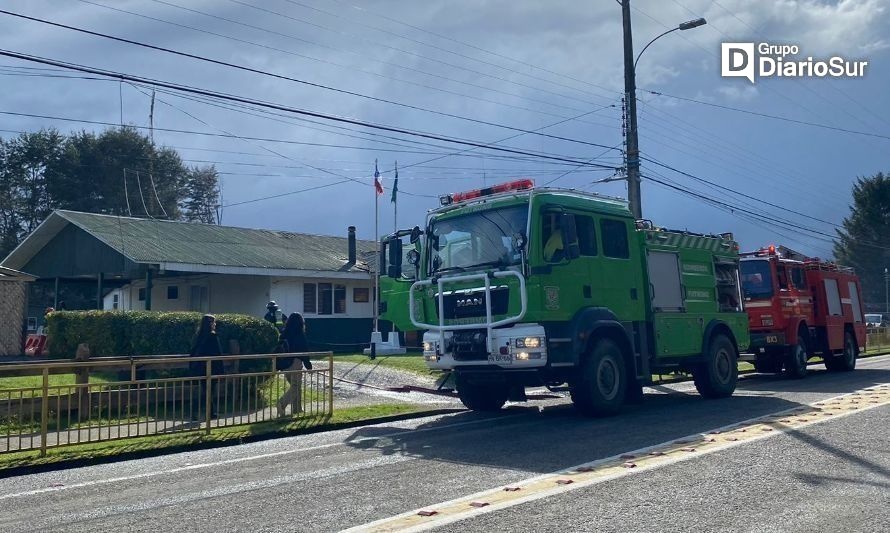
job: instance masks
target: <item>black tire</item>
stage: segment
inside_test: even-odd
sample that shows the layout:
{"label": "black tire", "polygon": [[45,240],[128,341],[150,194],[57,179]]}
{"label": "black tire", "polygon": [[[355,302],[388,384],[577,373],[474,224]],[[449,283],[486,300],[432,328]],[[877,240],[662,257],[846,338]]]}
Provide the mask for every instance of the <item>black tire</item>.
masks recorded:
{"label": "black tire", "polygon": [[738,379],[738,355],[735,347],[731,340],[724,334],[718,333],[711,338],[705,357],[705,362],[693,369],[693,379],[696,389],[703,398],[724,398],[732,395],[736,387]]}
{"label": "black tire", "polygon": [[758,359],[754,361],[755,371],[759,373],[770,373],[774,374],[782,372],[783,364],[782,357],[775,354],[767,354],[764,358]]}
{"label": "black tire", "polygon": [[588,416],[607,416],[615,414],[620,410],[626,399],[628,383],[623,353],[617,344],[610,339],[599,339],[593,348],[584,358],[581,365],[579,377],[571,385],[570,390],[573,403],[579,411]]}
{"label": "black tire", "polygon": [[508,390],[506,386],[497,384],[472,384],[464,380],[459,380],[457,384],[458,395],[464,406],[471,410],[488,412],[500,410],[506,402],[508,397]]}
{"label": "black tire", "polygon": [[806,376],[807,370],[807,361],[809,357],[807,338],[805,334],[799,333],[797,344],[790,346],[785,356],[784,371],[784,376],[791,379],[800,379]]}
{"label": "black tire", "polygon": [[844,348],[842,354],[837,356],[829,353],[823,356],[826,368],[829,372],[836,372],[851,371],[855,369],[856,363],[858,356],[858,346],[854,336],[850,331],[846,331],[844,337]]}

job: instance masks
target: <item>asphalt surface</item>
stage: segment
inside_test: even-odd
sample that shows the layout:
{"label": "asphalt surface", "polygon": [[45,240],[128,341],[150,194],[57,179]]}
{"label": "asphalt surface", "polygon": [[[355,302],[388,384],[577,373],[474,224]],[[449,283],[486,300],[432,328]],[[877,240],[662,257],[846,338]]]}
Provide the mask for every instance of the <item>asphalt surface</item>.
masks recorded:
{"label": "asphalt surface", "polygon": [[[0,531],[331,531],[356,526],[564,468],[825,399],[890,381],[890,356],[862,360],[854,373],[828,374],[817,365],[805,380],[789,381],[770,376],[744,378],[734,398],[707,401],[699,398],[689,384],[648,389],[644,403],[610,419],[580,418],[564,399],[510,407],[498,415],[463,413],[292,438],[0,480]],[[890,406],[883,406],[721,451],[464,520],[442,528],[449,531],[889,531],[890,522]]]}

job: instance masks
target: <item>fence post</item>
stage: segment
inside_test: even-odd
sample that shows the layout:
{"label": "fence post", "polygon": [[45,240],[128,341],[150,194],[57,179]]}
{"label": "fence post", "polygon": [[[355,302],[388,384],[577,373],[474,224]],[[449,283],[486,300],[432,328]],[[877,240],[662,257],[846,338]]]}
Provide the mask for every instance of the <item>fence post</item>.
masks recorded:
{"label": "fence post", "polygon": [[[90,371],[89,366],[85,365],[76,368],[74,372],[78,403],[78,420],[82,421],[89,418],[89,398],[90,392],[88,384]],[[75,361],[82,362],[88,362],[91,356],[89,345],[84,342],[78,345],[75,355]]]}
{"label": "fence post", "polygon": [[41,440],[40,457],[45,456],[47,448],[48,428],[49,404],[48,392],[49,380],[49,368],[44,366],[43,373],[42,393],[41,406]]}
{"label": "fence post", "polygon": [[211,418],[212,390],[211,386],[212,380],[212,364],[209,358],[206,362],[206,371],[205,394],[205,418],[206,426],[205,433],[209,435],[211,430]]}
{"label": "fence post", "polygon": [[333,359],[333,353],[331,350],[328,354],[328,360],[329,364],[328,369],[328,415],[331,416],[333,415],[333,404],[334,400],[333,395],[334,370]]}

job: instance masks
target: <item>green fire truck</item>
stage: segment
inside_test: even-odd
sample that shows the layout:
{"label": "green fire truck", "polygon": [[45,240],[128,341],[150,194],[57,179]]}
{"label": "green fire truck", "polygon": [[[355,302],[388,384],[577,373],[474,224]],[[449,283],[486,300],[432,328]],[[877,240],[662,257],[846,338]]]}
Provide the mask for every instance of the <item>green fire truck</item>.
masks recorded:
{"label": "green fire truck", "polygon": [[[459,397],[470,410],[498,410],[508,401],[524,401],[526,387],[568,388],[575,405],[586,414],[598,416],[616,413],[625,402],[642,399],[642,386],[651,383],[652,375],[676,371],[691,372],[698,392],[707,399],[731,396],[737,384],[737,355],[749,346],[748,319],[741,306],[738,246],[731,234],[707,235],[658,228],[648,221],[635,221],[623,200],[572,190],[533,187],[531,180],[518,180],[497,186],[443,196],[440,207],[429,212],[425,228],[398,233],[386,240],[381,260],[387,265],[387,317],[423,330],[423,354],[429,368],[452,372]],[[402,239],[407,235],[413,245],[406,254]]]}

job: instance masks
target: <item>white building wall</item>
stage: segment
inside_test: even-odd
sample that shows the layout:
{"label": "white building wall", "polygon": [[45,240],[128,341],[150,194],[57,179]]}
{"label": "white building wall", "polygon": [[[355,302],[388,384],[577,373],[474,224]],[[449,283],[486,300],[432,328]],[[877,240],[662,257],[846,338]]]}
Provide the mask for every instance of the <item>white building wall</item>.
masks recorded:
{"label": "white building wall", "polygon": [[[300,279],[288,278],[273,278],[271,282],[270,299],[275,301],[284,313],[299,312],[307,318],[369,318],[373,316],[373,307],[371,301],[365,302],[355,302],[355,288],[367,289],[370,301],[373,297],[373,291],[370,280],[329,279],[325,278],[304,278]],[[346,312],[323,315],[317,313],[307,312],[304,306],[304,287],[306,283],[318,284],[323,283],[330,283],[334,285],[344,285],[346,289]]]}
{"label": "white building wall", "polygon": [[[263,317],[269,297],[269,278],[261,276],[219,275],[200,275],[171,278],[158,278],[153,280],[152,299],[152,311],[190,311],[220,313],[235,313],[246,314]],[[113,310],[114,296],[118,294],[119,310],[145,310],[145,301],[139,299],[139,291],[146,287],[143,279],[109,293],[104,299],[104,310]],[[175,300],[168,298],[168,287],[177,287],[178,296]]]}

